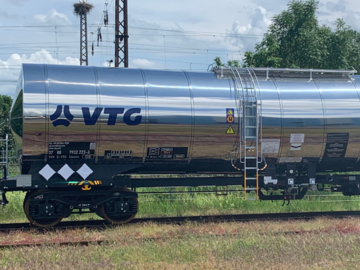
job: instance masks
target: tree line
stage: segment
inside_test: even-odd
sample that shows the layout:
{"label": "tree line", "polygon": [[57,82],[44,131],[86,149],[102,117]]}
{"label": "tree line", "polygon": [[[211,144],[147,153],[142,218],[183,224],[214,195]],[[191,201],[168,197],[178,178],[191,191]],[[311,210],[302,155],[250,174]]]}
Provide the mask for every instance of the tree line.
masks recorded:
{"label": "tree line", "polygon": [[[301,68],[326,69],[347,69],[352,67],[360,71],[360,33],[352,29],[341,19],[337,19],[334,23],[334,29],[324,25],[320,25],[316,14],[319,3],[314,0],[293,0],[288,3],[288,8],[279,14],[274,16],[270,25],[262,40],[255,45],[254,51],[247,51],[243,60],[243,67]],[[235,67],[240,67],[239,61],[229,61],[227,65]],[[218,57],[214,60],[218,66],[224,65]]]}
{"label": "tree line", "polygon": [[[12,103],[12,99],[10,96],[4,95],[0,95],[0,139],[5,139],[7,133],[9,136],[9,149],[12,149],[14,145],[10,127],[10,111]],[[4,150],[4,145],[0,145],[0,150]]]}

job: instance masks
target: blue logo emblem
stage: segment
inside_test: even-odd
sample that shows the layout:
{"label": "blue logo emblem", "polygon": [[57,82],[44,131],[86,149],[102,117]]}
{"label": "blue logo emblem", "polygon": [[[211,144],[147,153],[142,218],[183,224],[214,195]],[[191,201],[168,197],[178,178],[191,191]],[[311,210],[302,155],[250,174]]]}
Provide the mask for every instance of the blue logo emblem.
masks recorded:
{"label": "blue logo emblem", "polygon": [[[94,111],[90,113],[90,107],[82,107],[82,112],[85,125],[95,125],[97,122],[102,112],[109,115],[107,125],[115,125],[118,115],[123,115],[123,122],[127,125],[131,126],[140,124],[142,120],[142,116],[140,115],[135,116],[132,120],[131,116],[134,114],[141,114],[141,108],[134,108],[127,110],[124,114],[125,108],[106,108],[96,107]],[[70,112],[70,107],[67,105],[64,106],[64,115],[67,120],[63,119],[58,119],[61,115],[63,106],[62,105],[58,105],[56,110],[53,115],[50,116],[51,121],[56,120],[52,123],[54,127],[61,125],[68,127],[73,119],[74,117]]]}
{"label": "blue logo emblem", "polygon": [[[53,121],[53,126],[56,127],[60,125],[62,125],[68,127],[73,119],[74,117],[70,112],[70,108],[68,105],[64,105],[64,116],[65,116],[67,120],[63,119],[57,119],[58,118],[59,118],[61,114],[63,109],[62,110],[63,106],[62,105],[58,105],[56,111],[50,116],[50,120]],[[56,119],[58,120],[54,121]]]}

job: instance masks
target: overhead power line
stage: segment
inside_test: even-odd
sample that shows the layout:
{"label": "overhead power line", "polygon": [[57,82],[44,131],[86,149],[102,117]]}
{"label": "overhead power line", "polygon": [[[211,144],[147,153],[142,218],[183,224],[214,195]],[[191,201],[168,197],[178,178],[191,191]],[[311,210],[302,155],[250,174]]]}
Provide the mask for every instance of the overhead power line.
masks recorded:
{"label": "overhead power line", "polygon": [[[177,37],[181,38],[188,37],[188,40],[198,37],[204,37],[203,40],[209,40],[213,37],[223,38],[258,39],[264,35],[228,33],[212,31],[197,31],[182,29],[163,29],[159,27],[143,27],[129,26],[132,36],[148,36],[155,37],[156,44],[142,44],[129,42],[130,45],[129,50],[134,53],[133,58],[140,56],[147,59],[157,61],[164,61],[164,59],[157,59],[162,54],[167,54],[166,61],[171,62],[188,64],[191,62],[181,61],[177,61],[176,57],[182,58],[186,55],[193,56],[194,60],[203,58],[204,63],[194,63],[192,60],[191,64],[196,64],[207,66],[208,57],[226,55],[228,59],[235,56],[235,58],[241,57],[242,53],[240,50],[230,50],[215,48],[198,48],[190,45],[189,47],[177,46],[175,42]],[[78,42],[63,42],[59,40],[56,42],[38,42],[4,43],[0,44],[1,51],[0,55],[8,55],[7,51],[21,50],[20,54],[23,53],[33,53],[37,49],[43,49],[47,52],[37,51],[36,53],[49,53],[56,56],[56,50],[60,49],[59,55],[68,55],[73,57],[75,48],[78,47]],[[108,15],[108,11],[115,0],[104,0],[104,12],[102,13],[100,23],[89,25],[93,28],[98,28],[107,27],[103,34],[104,39],[95,54],[99,56],[98,61],[102,58],[102,63],[113,57],[114,42],[113,37],[115,33],[114,26],[115,21],[107,19],[105,24],[105,15]],[[55,33],[58,39],[61,34],[79,34],[79,32],[74,28],[80,26],[79,22],[71,25],[28,25],[24,26],[18,25],[0,26],[0,31],[27,31],[43,33]],[[95,40],[93,35],[89,44]],[[155,56],[155,58],[148,58],[147,56]],[[165,41],[162,46],[161,41]]]}
{"label": "overhead power line", "polygon": [[[12,46],[8,48],[13,48],[14,46],[18,46],[21,48],[27,48],[29,44],[30,45],[37,45],[56,44],[56,42],[52,41],[48,41],[50,42],[37,42],[17,43],[0,43],[0,50],[1,49],[5,48],[1,46]],[[166,48],[188,49],[197,50],[201,50],[208,51],[206,50],[216,51],[237,52],[239,52],[239,50],[228,50],[224,49],[206,48],[185,47],[178,46],[174,46],[166,45]],[[165,46],[161,45],[145,44],[128,42],[131,45],[147,47],[158,47],[162,48]],[[74,44],[78,45],[78,42],[58,42],[58,44]],[[104,43],[113,43],[113,41],[105,40],[101,41]],[[24,45],[26,46],[21,46]],[[71,46],[66,46],[69,47]]]}
{"label": "overhead power line", "polygon": [[[263,35],[245,34],[228,33],[220,32],[195,31],[187,30],[166,29],[158,28],[151,28],[141,27],[129,26],[129,28],[134,29],[147,30],[152,31],[173,32],[181,33],[186,34],[192,34],[202,36],[216,36],[223,35],[237,37],[251,37],[256,38],[263,37]],[[27,26],[0,26],[0,30],[3,30],[7,28],[44,28],[65,27],[70,27],[74,29],[75,25],[51,25],[43,26],[29,25]],[[93,24],[88,27],[103,27],[103,23],[99,24]],[[58,32],[61,33],[78,33],[76,32]],[[108,24],[108,26],[114,26],[114,24]],[[52,31],[47,31],[50,32],[54,32]],[[143,34],[138,34],[141,35]]]}

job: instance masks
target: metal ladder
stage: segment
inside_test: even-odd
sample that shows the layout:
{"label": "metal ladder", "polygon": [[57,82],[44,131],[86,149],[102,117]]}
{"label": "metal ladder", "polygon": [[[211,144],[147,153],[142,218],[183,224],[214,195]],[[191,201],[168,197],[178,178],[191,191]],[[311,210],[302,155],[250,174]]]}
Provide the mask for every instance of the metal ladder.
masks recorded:
{"label": "metal ladder", "polygon": [[[5,139],[0,139],[0,144],[1,148],[5,148],[5,150],[1,150],[0,159],[0,171],[2,166],[3,174],[3,179],[6,180],[8,175],[8,171],[9,155],[9,137],[7,133]],[[0,204],[1,206],[1,202]]]}
{"label": "metal ladder", "polygon": [[[236,86],[239,92],[242,90],[242,97],[240,101],[240,110],[242,114],[241,124],[241,132],[239,132],[240,138],[240,162],[244,164],[243,174],[244,172],[244,200],[258,200],[259,196],[259,182],[258,175],[259,169],[258,165],[262,162],[262,158],[261,149],[259,149],[259,142],[262,139],[260,118],[261,114],[261,103],[258,99],[256,86],[259,85],[255,82],[256,76],[252,70],[248,69],[232,69]],[[246,193],[249,191],[256,191],[256,198],[247,198]],[[256,187],[248,187],[248,183],[252,186]]]}

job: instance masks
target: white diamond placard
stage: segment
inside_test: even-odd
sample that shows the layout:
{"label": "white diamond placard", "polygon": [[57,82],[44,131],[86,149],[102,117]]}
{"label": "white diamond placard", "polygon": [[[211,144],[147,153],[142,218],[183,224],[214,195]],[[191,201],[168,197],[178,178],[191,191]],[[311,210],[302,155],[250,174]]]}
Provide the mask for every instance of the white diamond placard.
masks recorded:
{"label": "white diamond placard", "polygon": [[42,168],[39,172],[40,176],[41,174],[47,181],[56,173],[48,164]]}
{"label": "white diamond placard", "polygon": [[85,164],[83,164],[83,166],[77,170],[77,172],[85,181],[86,179],[89,175],[93,173],[93,172],[90,167]]}
{"label": "white diamond placard", "polygon": [[74,169],[73,171],[66,163],[58,172],[58,174],[59,174],[66,180],[68,180],[70,176],[74,173]]}

